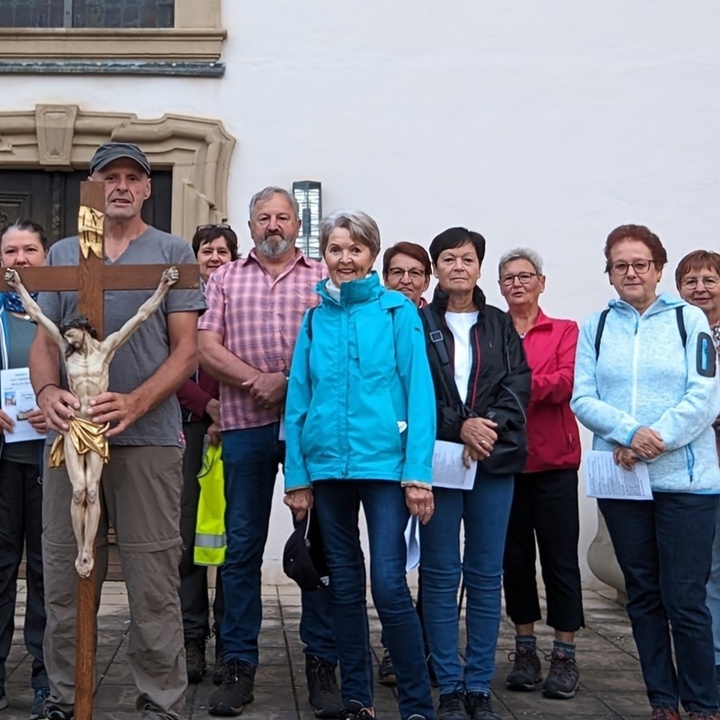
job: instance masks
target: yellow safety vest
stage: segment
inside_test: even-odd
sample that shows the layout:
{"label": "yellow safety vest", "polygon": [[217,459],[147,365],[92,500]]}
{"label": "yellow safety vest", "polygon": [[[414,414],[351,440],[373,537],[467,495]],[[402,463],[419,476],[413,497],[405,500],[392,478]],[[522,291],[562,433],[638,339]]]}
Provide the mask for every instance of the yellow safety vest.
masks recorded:
{"label": "yellow safety vest", "polygon": [[196,565],[217,566],[224,564],[227,542],[224,517],[226,506],[224,492],[224,479],[221,446],[208,445],[198,479],[200,486],[194,550],[194,561]]}

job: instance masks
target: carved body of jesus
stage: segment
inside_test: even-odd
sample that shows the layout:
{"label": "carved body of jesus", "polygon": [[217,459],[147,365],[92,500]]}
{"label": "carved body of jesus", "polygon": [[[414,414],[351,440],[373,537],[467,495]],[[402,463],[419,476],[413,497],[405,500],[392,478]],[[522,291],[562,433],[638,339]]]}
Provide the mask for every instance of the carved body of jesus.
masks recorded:
{"label": "carved body of jesus", "polygon": [[[99,486],[103,465],[107,460],[107,452],[99,452],[98,445],[106,444],[104,436],[107,426],[96,426],[88,412],[91,400],[108,389],[110,363],[115,353],[129,338],[157,309],[172,285],[178,281],[179,273],[175,267],[163,271],[159,285],[153,294],[121,328],[100,342],[93,337],[94,331],[83,317],[63,328],[63,332],[45,316],[37,303],[33,300],[14,269],[5,270],[5,281],[18,292],[28,315],[44,329],[61,350],[65,363],[69,390],[78,399],[80,406],[63,437],[64,458],[73,489],[71,509],[72,523],[78,546],[76,569],[82,577],[89,577],[94,563],[93,550],[100,517]],[[99,442],[89,444],[77,441],[77,426],[83,424]]]}

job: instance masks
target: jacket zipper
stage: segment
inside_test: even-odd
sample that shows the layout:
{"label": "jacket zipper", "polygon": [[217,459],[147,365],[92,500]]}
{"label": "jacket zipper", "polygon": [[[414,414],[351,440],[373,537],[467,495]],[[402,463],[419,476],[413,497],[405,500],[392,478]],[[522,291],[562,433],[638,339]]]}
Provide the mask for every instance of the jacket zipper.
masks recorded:
{"label": "jacket zipper", "polygon": [[476,360],[475,375],[473,380],[473,384],[471,402],[465,404],[471,409],[475,407],[477,388],[479,377],[481,361],[481,350],[479,342],[477,327],[477,322],[473,329],[473,337],[476,355]]}
{"label": "jacket zipper", "polygon": [[637,377],[639,357],[639,319],[636,320],[635,330],[633,356],[632,388],[631,397],[631,413],[634,418],[636,416],[637,394]]}

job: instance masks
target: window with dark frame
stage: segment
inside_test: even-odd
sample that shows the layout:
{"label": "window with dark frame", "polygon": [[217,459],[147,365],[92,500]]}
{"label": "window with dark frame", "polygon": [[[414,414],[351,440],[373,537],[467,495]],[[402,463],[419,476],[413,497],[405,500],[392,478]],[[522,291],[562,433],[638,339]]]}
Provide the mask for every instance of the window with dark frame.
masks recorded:
{"label": "window with dark frame", "polygon": [[174,0],[0,0],[0,28],[129,28],[174,28]]}

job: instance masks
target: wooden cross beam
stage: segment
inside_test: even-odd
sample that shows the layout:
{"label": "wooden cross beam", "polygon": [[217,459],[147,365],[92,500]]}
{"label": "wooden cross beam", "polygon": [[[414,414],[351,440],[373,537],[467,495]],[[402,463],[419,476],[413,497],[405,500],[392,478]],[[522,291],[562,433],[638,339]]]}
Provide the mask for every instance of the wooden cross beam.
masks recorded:
{"label": "wooden cross beam", "polygon": [[[172,266],[161,264],[135,265],[105,265],[103,228],[105,207],[105,188],[102,182],[86,181],[81,184],[78,234],[80,246],[78,266],[35,267],[17,268],[23,283],[30,291],[56,291],[77,292],[79,312],[86,316],[97,331],[99,340],[104,337],[104,291],[113,290],[156,289],[164,269]],[[95,634],[96,630],[95,569],[88,578],[78,577],[76,640],[75,720],[92,720],[94,685]],[[197,264],[176,265],[181,276],[170,292],[176,289],[199,288],[199,269]],[[12,291],[0,273],[0,291]],[[71,512],[69,507],[57,511]]]}

